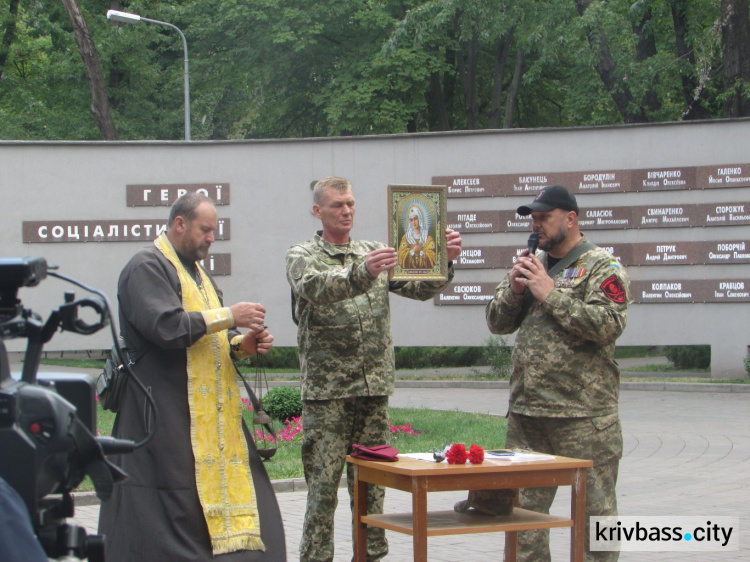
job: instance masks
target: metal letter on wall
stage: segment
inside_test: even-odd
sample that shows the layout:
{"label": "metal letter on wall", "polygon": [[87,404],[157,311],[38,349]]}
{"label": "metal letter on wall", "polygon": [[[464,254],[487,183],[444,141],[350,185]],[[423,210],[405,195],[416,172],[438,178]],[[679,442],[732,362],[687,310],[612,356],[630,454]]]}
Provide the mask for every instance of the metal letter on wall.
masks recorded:
{"label": "metal letter on wall", "polygon": [[171,206],[177,198],[186,193],[199,192],[212,199],[216,206],[230,205],[230,183],[207,183],[205,184],[161,184],[127,185],[126,190],[127,206]]}

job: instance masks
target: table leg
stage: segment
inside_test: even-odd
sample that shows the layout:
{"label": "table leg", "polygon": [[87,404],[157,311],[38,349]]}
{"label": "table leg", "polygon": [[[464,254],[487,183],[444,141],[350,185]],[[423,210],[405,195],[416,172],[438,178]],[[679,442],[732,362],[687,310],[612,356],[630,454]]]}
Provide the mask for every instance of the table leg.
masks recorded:
{"label": "table leg", "polygon": [[575,482],[571,489],[571,518],[573,519],[574,525],[571,531],[571,561],[578,562],[583,562],[584,558],[585,543],[586,493],[586,481],[587,469],[577,469],[575,473]]}
{"label": "table leg", "polygon": [[361,517],[367,514],[367,482],[360,481],[358,467],[354,465],[353,517],[354,533],[354,562],[366,562],[367,554],[367,525],[361,522]]}
{"label": "table leg", "polygon": [[[517,552],[518,532],[510,531],[505,533],[505,551],[504,562],[517,562]],[[513,502],[514,509],[519,507],[520,493],[521,489],[515,489],[516,493]]]}
{"label": "table leg", "polygon": [[423,478],[413,477],[412,484],[413,552],[414,562],[427,562],[427,505],[426,482]]}

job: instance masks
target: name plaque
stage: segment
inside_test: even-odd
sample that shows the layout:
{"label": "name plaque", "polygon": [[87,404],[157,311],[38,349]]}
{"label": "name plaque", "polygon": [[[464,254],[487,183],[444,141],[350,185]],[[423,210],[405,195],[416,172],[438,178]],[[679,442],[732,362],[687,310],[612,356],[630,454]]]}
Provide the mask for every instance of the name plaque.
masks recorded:
{"label": "name plaque", "polygon": [[454,266],[458,269],[484,269],[509,268],[515,261],[517,256],[521,254],[527,247],[518,248],[507,246],[481,246],[479,247],[463,247],[462,251],[458,259],[454,261]]}
{"label": "name plaque", "polygon": [[499,220],[500,213],[497,211],[474,211],[468,212],[460,211],[458,212],[447,212],[447,227],[465,233],[499,232],[501,227]]}
{"label": "name plaque", "polygon": [[434,305],[448,305],[471,304],[486,305],[486,303],[494,298],[495,289],[499,283],[490,282],[468,283],[450,283],[441,294],[436,295],[433,299]]}
{"label": "name plaque", "polygon": [[[621,263],[626,266],[677,265],[750,264],[750,239],[746,240],[720,241],[697,241],[597,244],[603,249],[610,253]],[[527,248],[508,246],[478,246],[476,247],[465,247],[454,265],[457,269],[510,269],[518,256]]]}
{"label": "name plaque", "polygon": [[[582,231],[597,230],[620,230],[650,228],[667,228],[721,226],[740,226],[750,224],[750,203],[714,203],[679,205],[632,206],[580,208],[579,225]],[[513,209],[500,211],[448,211],[448,226],[465,234],[476,232],[531,232],[531,217],[518,215]]]}
{"label": "name plaque", "polygon": [[[630,294],[634,304],[712,303],[727,303],[750,302],[750,279],[704,279],[698,280],[631,281]],[[493,298],[498,283],[450,283],[444,291],[433,299],[435,305],[484,305]]]}
{"label": "name plaque", "polygon": [[[112,220],[46,221],[22,221],[22,235],[24,243],[100,242],[113,242],[152,241],[167,229],[167,220]],[[214,238],[218,241],[231,240],[231,218],[219,218]]]}
{"label": "name plaque", "polygon": [[211,183],[209,184],[176,184],[126,185],[126,199],[128,207],[141,206],[170,206],[181,196],[187,193],[199,192],[212,199],[216,206],[230,205],[230,183]]}
{"label": "name plaque", "polygon": [[212,276],[225,275],[231,275],[231,253],[217,253],[215,254],[209,254],[206,259],[200,261],[200,263]]}
{"label": "name plaque", "polygon": [[671,281],[631,281],[630,290],[634,303],[642,304],[677,303],[727,303],[750,302],[750,280],[673,280]]}
{"label": "name plaque", "polygon": [[696,168],[696,184],[699,189],[721,188],[734,187],[746,187],[750,186],[750,164],[741,164],[737,165],[705,166]]}
{"label": "name plaque", "polygon": [[447,185],[449,198],[526,196],[535,194],[543,187],[556,184],[565,185],[573,194],[657,191],[743,187],[750,187],[750,164],[727,164],[693,167],[668,167],[648,169],[579,171],[571,172],[542,172],[484,175],[456,175],[432,176],[432,185]]}
{"label": "name plaque", "polygon": [[572,193],[618,192],[630,190],[631,170],[611,170],[609,171],[552,172],[545,173],[453,176],[433,176],[432,181],[433,185],[448,185],[448,197],[487,197],[533,195],[545,186],[557,184],[566,186]]}

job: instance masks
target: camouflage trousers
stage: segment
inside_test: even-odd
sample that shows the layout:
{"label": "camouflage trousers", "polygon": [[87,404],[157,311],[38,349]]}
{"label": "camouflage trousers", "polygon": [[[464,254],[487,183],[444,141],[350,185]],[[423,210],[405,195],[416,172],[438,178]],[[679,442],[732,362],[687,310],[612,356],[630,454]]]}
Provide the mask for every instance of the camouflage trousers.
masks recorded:
{"label": "camouflage trousers", "polygon": [[[371,446],[388,443],[390,433],[388,419],[388,396],[350,398],[331,400],[303,400],[302,422],[303,426],[302,459],[305,477],[308,488],[307,504],[300,547],[300,562],[315,562],[332,561],[334,554],[334,516],[338,499],[338,489],[345,462],[345,456],[352,451],[352,444]],[[369,528],[367,543],[367,561],[378,561],[389,552],[384,529]],[[369,485],[367,499],[368,513],[382,513],[385,492],[382,487]],[[347,477],[350,500],[350,510],[353,505],[353,471],[347,466]]]}
{"label": "camouflage trousers", "polygon": [[[616,482],[623,445],[621,426],[617,414],[591,418],[538,418],[509,413],[506,443],[506,448],[527,448],[539,452],[562,456],[593,460],[595,466],[587,470],[585,549],[584,561],[618,561],[619,552],[589,552],[589,525],[591,516],[617,515]],[[550,560],[549,541],[549,530],[543,529],[518,533],[518,562],[544,562]],[[557,491],[556,487],[522,489],[520,493],[519,502],[521,507],[543,513],[548,513]]]}

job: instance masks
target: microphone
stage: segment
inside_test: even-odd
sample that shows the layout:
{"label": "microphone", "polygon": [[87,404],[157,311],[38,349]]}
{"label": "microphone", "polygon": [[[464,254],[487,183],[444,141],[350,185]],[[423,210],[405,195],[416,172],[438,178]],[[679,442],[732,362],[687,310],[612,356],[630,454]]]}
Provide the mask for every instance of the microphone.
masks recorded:
{"label": "microphone", "polygon": [[537,233],[533,233],[529,236],[528,243],[527,241],[529,251],[529,255],[534,255],[538,247],[539,241],[539,236]]}

